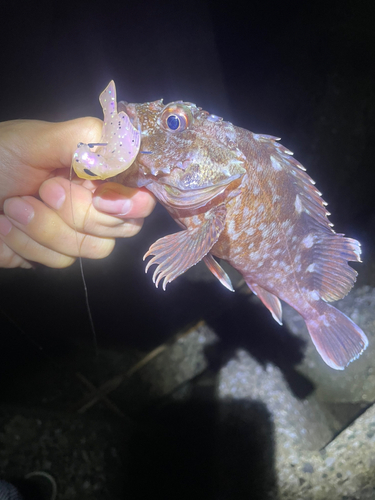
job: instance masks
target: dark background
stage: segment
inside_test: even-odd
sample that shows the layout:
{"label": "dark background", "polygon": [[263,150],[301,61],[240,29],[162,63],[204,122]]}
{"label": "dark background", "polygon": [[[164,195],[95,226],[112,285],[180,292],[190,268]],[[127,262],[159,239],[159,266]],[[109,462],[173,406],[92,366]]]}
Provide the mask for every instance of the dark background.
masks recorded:
{"label": "dark background", "polygon": [[[0,6],[0,121],[21,118],[61,121],[87,115],[102,117],[98,96],[111,79],[115,79],[119,99],[137,103],[163,98],[166,103],[178,99],[190,101],[219,116],[252,131],[278,136],[304,165],[329,204],[335,229],[362,242],[364,264],[359,265],[360,282],[374,285],[373,237],[375,226],[374,179],[375,88],[374,83],[375,37],[375,5],[373,1],[306,2],[177,0],[157,1],[88,2],[11,0]],[[265,308],[249,304],[248,296],[227,292],[200,264],[168,286],[167,291],[156,290],[149,275],[145,275],[142,257],[151,243],[178,228],[160,205],[146,221],[139,236],[118,242],[114,251],[106,260],[83,262],[99,350],[122,353],[150,351],[181,329],[204,318],[219,335],[219,354],[210,367],[213,372],[241,346],[260,362],[279,365],[294,395],[304,398],[314,387],[295,373],[294,366],[304,357],[301,342],[275,323]],[[83,394],[74,374],[77,369],[97,385],[111,376],[118,369],[105,364],[106,378],[95,359],[93,336],[87,316],[82,279],[78,263],[61,271],[38,266],[34,270],[0,269],[0,403],[22,407],[61,411],[65,422],[65,410],[74,406]],[[212,498],[205,493],[213,476],[206,472],[212,461],[210,445],[216,414],[207,396],[188,408],[177,404],[172,412],[149,418],[148,424],[162,423],[169,431],[142,442],[136,435],[130,451],[130,473],[136,491],[151,488],[145,498],[169,482],[174,494],[184,485],[179,498]],[[265,498],[265,470],[273,477],[272,426],[266,408],[252,410],[256,416],[253,427],[235,419],[226,445],[232,469],[221,474],[231,485],[231,498]],[[55,452],[51,456],[53,471],[61,485],[66,470],[59,471]],[[72,450],[80,449],[79,439],[71,441]],[[172,469],[164,478],[158,466]],[[75,466],[79,473],[82,459],[79,454]],[[14,458],[18,475],[25,473]],[[172,428],[172,440],[164,439]],[[100,444],[100,432],[92,441]],[[33,447],[44,449],[40,442]],[[238,492],[245,483],[246,491]]]}
{"label": "dark background", "polygon": [[[116,81],[118,97],[134,103],[163,98],[167,102],[178,99],[190,101],[249,130],[282,137],[282,141],[306,167],[327,201],[337,230],[360,240],[363,245],[364,259],[369,266],[375,223],[373,141],[375,126],[374,60],[375,56],[375,4],[371,1],[305,2],[230,2],[201,0],[152,2],[146,1],[101,2],[30,2],[16,0],[1,7],[0,54],[0,120],[24,118],[60,121],[86,115],[102,116],[98,96],[112,78]],[[236,298],[215,282],[201,282],[186,274],[169,286],[166,292],[154,288],[150,275],[145,276],[142,256],[154,240],[175,230],[175,224],[159,206],[148,219],[140,235],[126,241],[119,241],[113,254],[103,261],[85,261],[84,265],[93,316],[100,347],[134,347],[147,350],[157,346],[178,329],[227,307],[235,312],[239,325],[249,321],[247,312],[242,318],[236,306]],[[92,346],[92,335],[87,317],[82,282],[78,264],[68,269],[0,270],[0,307],[3,312],[0,322],[0,368],[9,374],[29,363],[34,341],[55,357],[72,342],[85,341]],[[262,353],[263,359],[273,359],[274,340],[267,340]],[[366,272],[361,280],[370,283],[370,273]],[[269,321],[267,311],[257,322]],[[17,328],[4,314],[16,322]]]}

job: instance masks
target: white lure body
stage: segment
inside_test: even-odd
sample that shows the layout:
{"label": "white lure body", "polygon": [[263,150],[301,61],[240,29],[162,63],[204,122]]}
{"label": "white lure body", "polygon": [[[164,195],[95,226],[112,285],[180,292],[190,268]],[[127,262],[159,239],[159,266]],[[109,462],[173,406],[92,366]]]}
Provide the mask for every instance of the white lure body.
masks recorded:
{"label": "white lure body", "polygon": [[[139,152],[141,139],[141,133],[132,124],[127,114],[123,111],[117,112],[116,88],[113,79],[101,94],[99,98],[103,111],[104,117],[104,123],[102,131],[102,136],[99,143],[91,144],[79,143],[72,159],[72,166],[77,176],[84,179],[97,180],[103,180],[117,175],[126,170],[131,166]],[[95,152],[92,150],[96,146]]]}

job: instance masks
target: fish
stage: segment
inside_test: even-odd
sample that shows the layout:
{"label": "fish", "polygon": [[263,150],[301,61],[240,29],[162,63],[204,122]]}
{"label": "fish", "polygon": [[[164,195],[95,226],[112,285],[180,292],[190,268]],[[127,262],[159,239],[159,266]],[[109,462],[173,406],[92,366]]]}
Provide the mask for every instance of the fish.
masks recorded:
{"label": "fish", "polygon": [[274,136],[253,133],[224,120],[189,102],[177,101],[165,105],[162,100],[143,103],[118,102],[118,110],[128,116],[134,128],[141,131],[141,143],[139,152],[129,168],[112,180],[130,187],[147,188],[167,210],[182,230],[157,240],[145,254],[144,259],[151,257],[146,266],[146,273],[151,266],[157,265],[152,276],[156,287],[161,283],[162,288],[202,260],[216,278],[230,291],[234,291],[230,278],[220,264],[220,260],[226,261],[241,274],[250,290],[257,295],[278,323],[282,325],[282,300],[291,306],[303,317],[312,341],[324,362],[333,369],[342,370],[366,349],[368,342],[366,335],[354,322],[330,303],[346,296],[355,283],[357,273],[347,262],[360,262],[361,248],[359,242],[334,231],[328,217],[327,204],[302,165]]}
{"label": "fish", "polygon": [[[72,167],[78,177],[85,179],[96,180],[105,180],[119,174],[129,168],[135,159],[140,149],[140,131],[133,126],[127,114],[122,111],[117,112],[117,100],[115,82],[112,80],[98,97],[103,110],[104,120],[101,140],[97,143],[86,144],[81,142],[77,146],[72,159]],[[95,152],[92,148],[96,148]]]}

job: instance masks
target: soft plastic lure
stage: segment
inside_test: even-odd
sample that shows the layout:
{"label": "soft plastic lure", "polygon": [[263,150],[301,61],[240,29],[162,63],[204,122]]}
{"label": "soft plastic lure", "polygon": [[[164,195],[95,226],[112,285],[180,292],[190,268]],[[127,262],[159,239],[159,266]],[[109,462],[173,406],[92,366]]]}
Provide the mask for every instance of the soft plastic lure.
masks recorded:
{"label": "soft plastic lure", "polygon": [[[78,177],[93,180],[103,180],[117,175],[129,168],[135,160],[140,148],[140,141],[141,133],[132,124],[127,114],[123,111],[117,112],[116,88],[113,79],[101,94],[99,100],[103,110],[104,118],[104,123],[102,131],[102,136],[99,143],[95,143],[89,144],[79,143],[72,159],[72,166]],[[95,152],[92,149],[96,146],[97,148]]]}

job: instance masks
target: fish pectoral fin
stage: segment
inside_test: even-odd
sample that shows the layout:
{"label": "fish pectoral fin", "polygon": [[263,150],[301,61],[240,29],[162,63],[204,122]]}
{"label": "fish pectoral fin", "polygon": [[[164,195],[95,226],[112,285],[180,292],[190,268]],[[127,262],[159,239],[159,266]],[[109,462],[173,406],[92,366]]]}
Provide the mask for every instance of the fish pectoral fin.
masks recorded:
{"label": "fish pectoral fin", "polygon": [[151,259],[147,264],[145,271],[147,272],[151,265],[158,264],[153,275],[153,281],[157,288],[160,281],[164,278],[163,285],[163,289],[165,290],[167,283],[172,281],[177,277],[204,258],[218,239],[221,233],[224,228],[226,215],[226,206],[223,204],[209,210],[205,213],[198,216],[199,223],[194,225],[192,216],[192,223],[188,229],[162,238],[158,240],[153,244],[145,255],[143,259],[153,255]]}
{"label": "fish pectoral fin", "polygon": [[221,282],[224,287],[233,292],[235,291],[232,285],[230,278],[224,270],[212,255],[212,254],[208,253],[203,259],[204,262],[208,268],[217,279]]}
{"label": "fish pectoral fin", "polygon": [[247,282],[248,287],[251,289],[254,294],[258,296],[258,297],[271,313],[275,321],[281,325],[282,325],[282,307],[279,298],[270,292],[266,291],[265,289],[260,286],[256,284]]}

